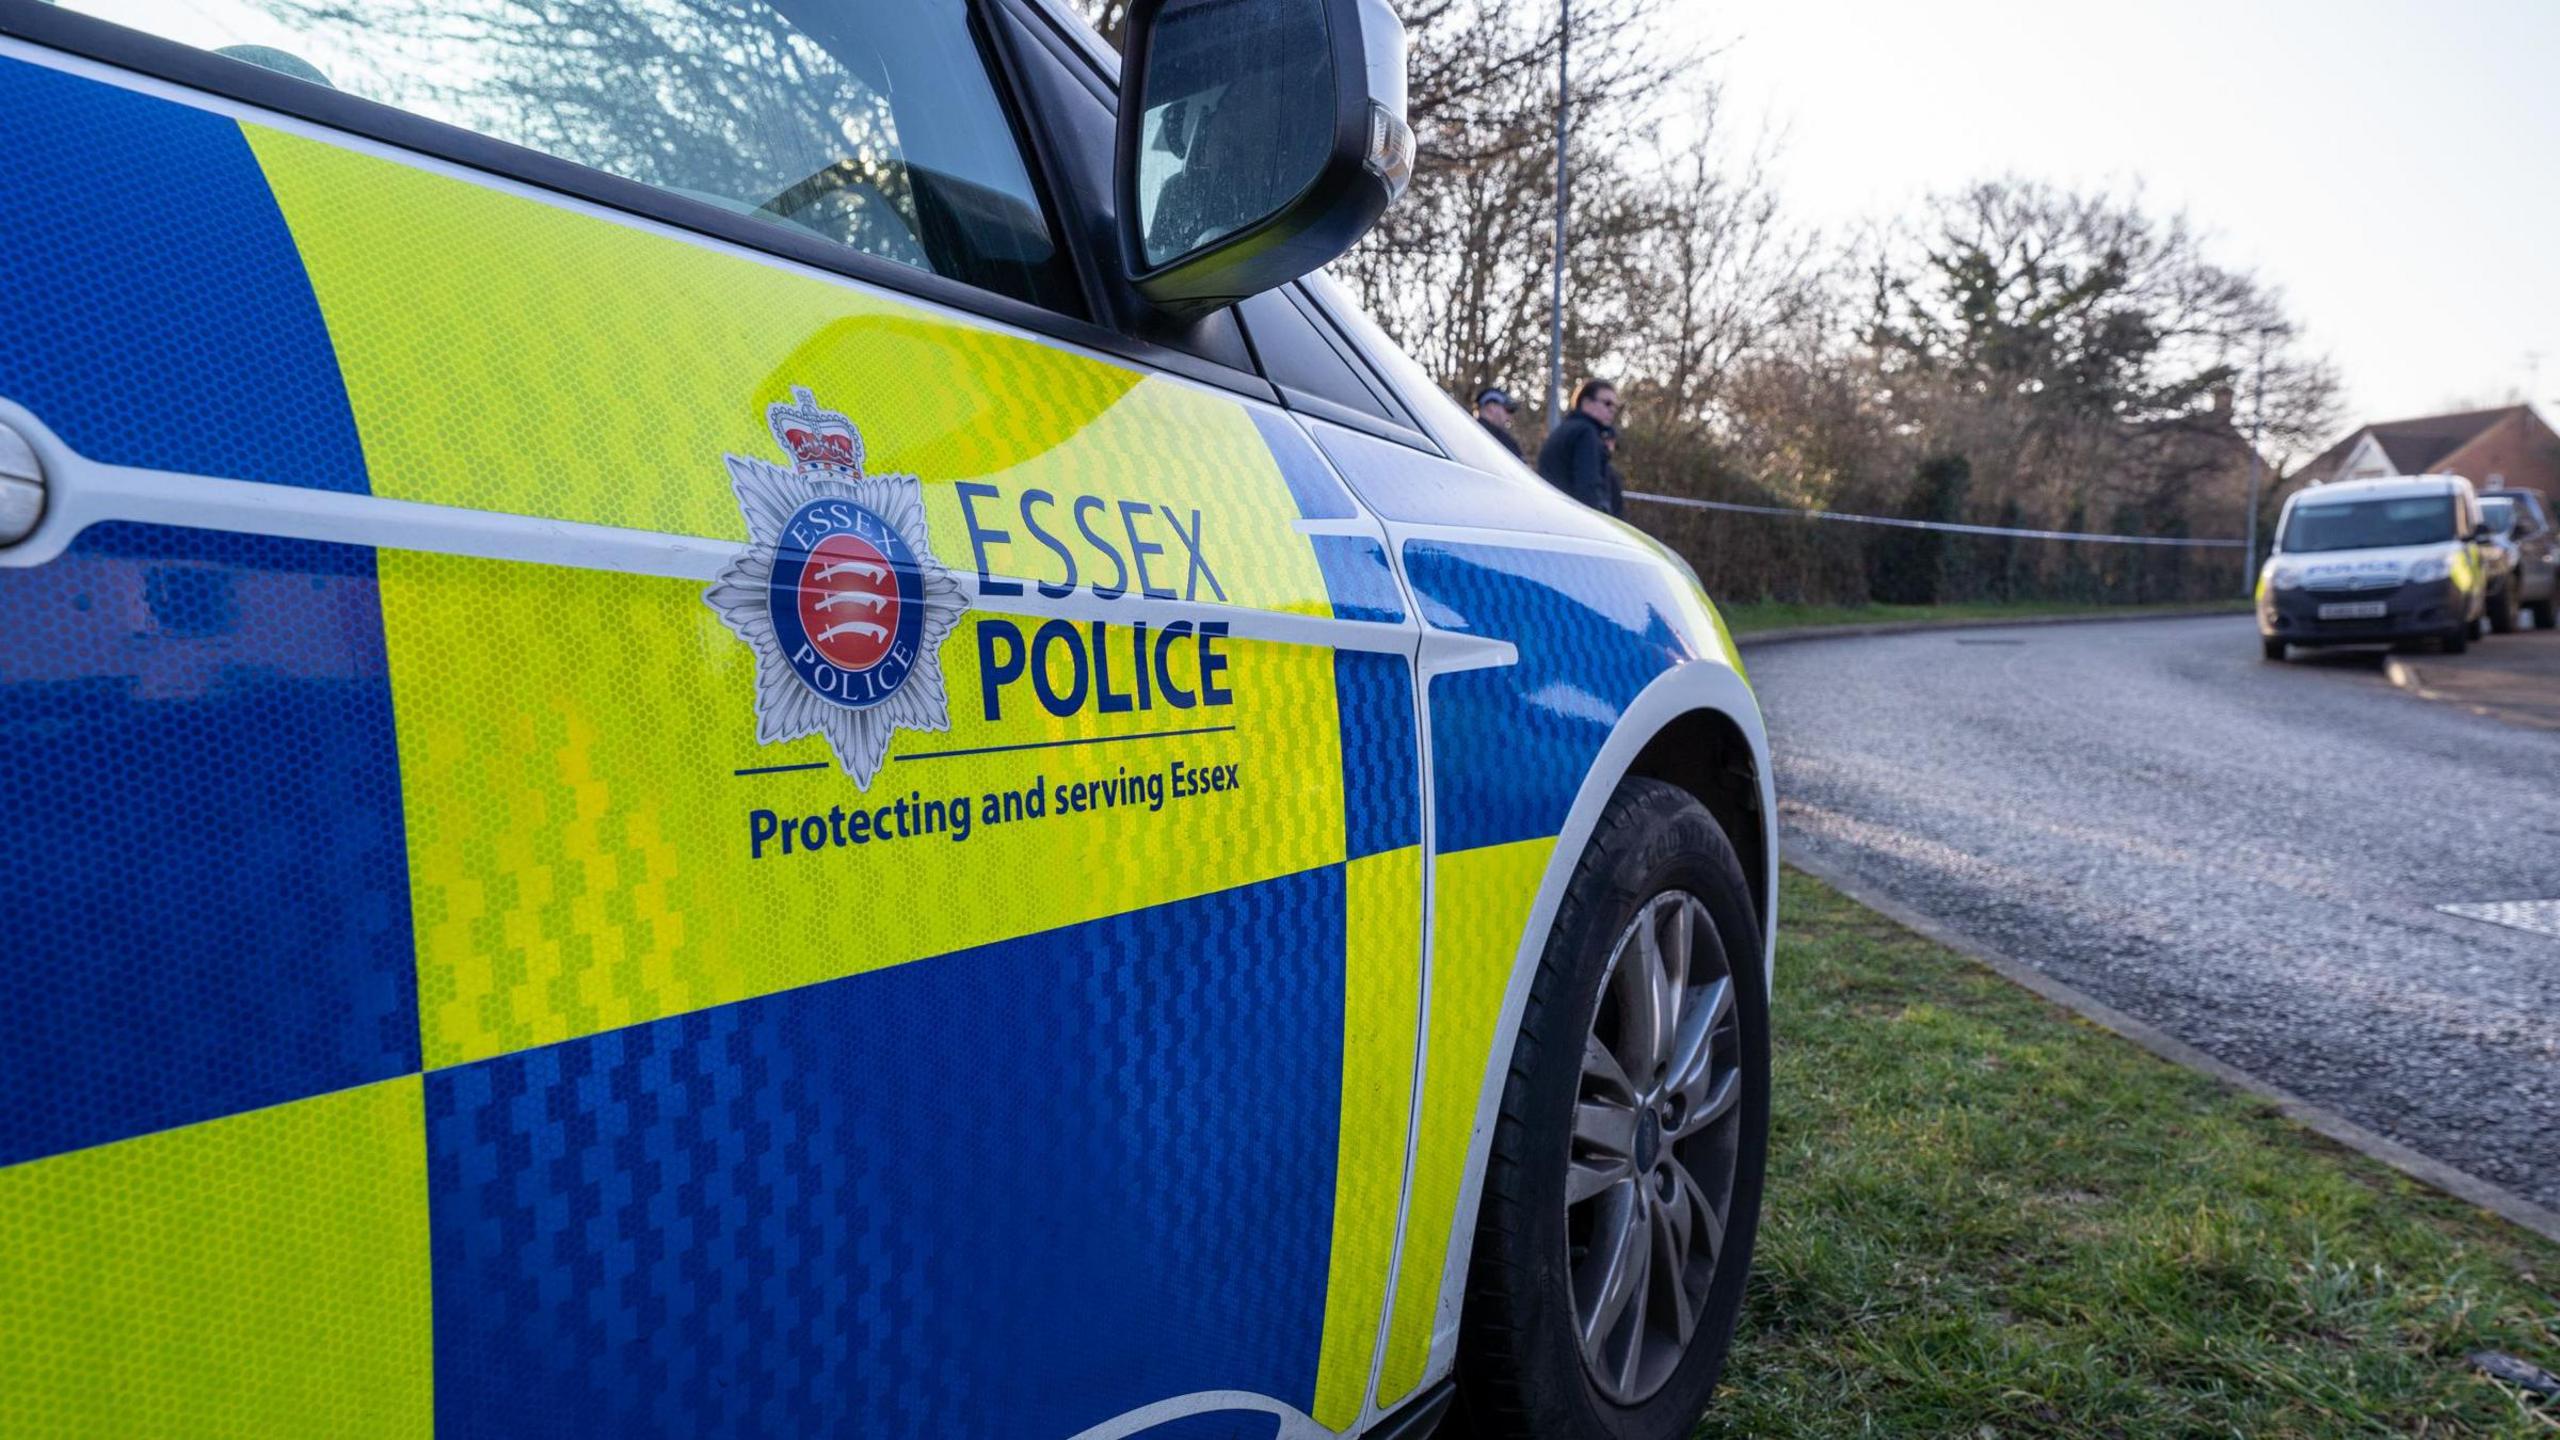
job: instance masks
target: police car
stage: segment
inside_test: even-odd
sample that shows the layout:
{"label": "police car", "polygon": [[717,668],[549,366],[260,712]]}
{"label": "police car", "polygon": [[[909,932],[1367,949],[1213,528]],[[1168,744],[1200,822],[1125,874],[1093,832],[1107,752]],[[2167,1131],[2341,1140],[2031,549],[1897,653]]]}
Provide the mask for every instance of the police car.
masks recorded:
{"label": "police car", "polygon": [[2435,639],[2448,654],[2461,654],[2486,621],[2490,585],[2489,538],[2471,482],[2453,474],[2346,481],[2299,491],[2285,503],[2278,525],[2274,552],[2262,569],[2255,599],[2265,659],[2285,659],[2288,647]]}
{"label": "police car", "polygon": [[1675,1437],[1706,1405],[1734,1326],[1762,1195],[1775,842],[1763,725],[1730,640],[1691,573],[1643,535],[1561,500],[1491,443],[1318,272],[1380,215],[1409,173],[1401,29],[1381,0],[1138,0],[1119,56],[1046,0],[546,0],[0,4],[0,1349],[0,1434],[1232,1436],[1419,1435],[1452,1408],[1494,1436]]}

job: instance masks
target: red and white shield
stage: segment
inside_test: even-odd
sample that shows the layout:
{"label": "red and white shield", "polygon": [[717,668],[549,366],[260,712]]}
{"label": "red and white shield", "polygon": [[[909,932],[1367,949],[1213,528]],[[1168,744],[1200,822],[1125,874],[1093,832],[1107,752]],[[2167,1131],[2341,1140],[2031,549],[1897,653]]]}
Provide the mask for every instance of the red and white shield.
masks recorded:
{"label": "red and white shield", "polygon": [[849,671],[866,671],[885,657],[898,628],[902,602],[898,575],[888,558],[876,547],[856,534],[840,532],[821,541],[809,554],[796,587],[801,626],[814,648],[832,664]]}

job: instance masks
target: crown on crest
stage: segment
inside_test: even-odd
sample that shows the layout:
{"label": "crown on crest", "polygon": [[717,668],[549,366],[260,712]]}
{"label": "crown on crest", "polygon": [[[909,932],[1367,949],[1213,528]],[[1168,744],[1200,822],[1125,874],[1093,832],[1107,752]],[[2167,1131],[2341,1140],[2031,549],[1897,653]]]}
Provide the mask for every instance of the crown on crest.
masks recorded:
{"label": "crown on crest", "polygon": [[861,478],[864,449],[858,430],[844,415],[818,407],[809,388],[794,386],[792,403],[776,402],[768,407],[768,424],[776,441],[790,458],[797,473],[814,472],[851,478]]}

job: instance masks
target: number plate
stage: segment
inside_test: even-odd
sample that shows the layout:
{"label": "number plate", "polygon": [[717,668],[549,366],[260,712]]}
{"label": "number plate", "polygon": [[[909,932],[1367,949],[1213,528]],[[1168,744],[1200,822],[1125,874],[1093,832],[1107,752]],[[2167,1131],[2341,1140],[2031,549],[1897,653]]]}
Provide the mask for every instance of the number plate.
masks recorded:
{"label": "number plate", "polygon": [[2384,601],[2325,603],[2318,606],[2318,619],[2327,620],[2377,619],[2387,615],[2387,606]]}

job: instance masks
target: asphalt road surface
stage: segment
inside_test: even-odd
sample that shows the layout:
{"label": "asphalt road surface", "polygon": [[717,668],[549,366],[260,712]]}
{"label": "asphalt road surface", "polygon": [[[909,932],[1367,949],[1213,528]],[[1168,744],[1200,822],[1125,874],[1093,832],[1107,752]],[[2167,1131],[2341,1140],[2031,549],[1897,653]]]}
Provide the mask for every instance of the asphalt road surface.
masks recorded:
{"label": "asphalt road surface", "polygon": [[[2444,914],[2437,905],[2560,898],[2560,732],[2514,727],[2392,688],[2375,652],[2336,652],[2279,666],[2263,663],[2247,616],[2115,624],[1936,632],[1776,645],[1746,655],[1777,752],[1784,849],[1841,867],[1952,929],[2062,979],[2254,1075],[2546,1206],[2560,1206],[2560,937]],[[2519,634],[2485,645],[2560,645],[2560,635]]]}

